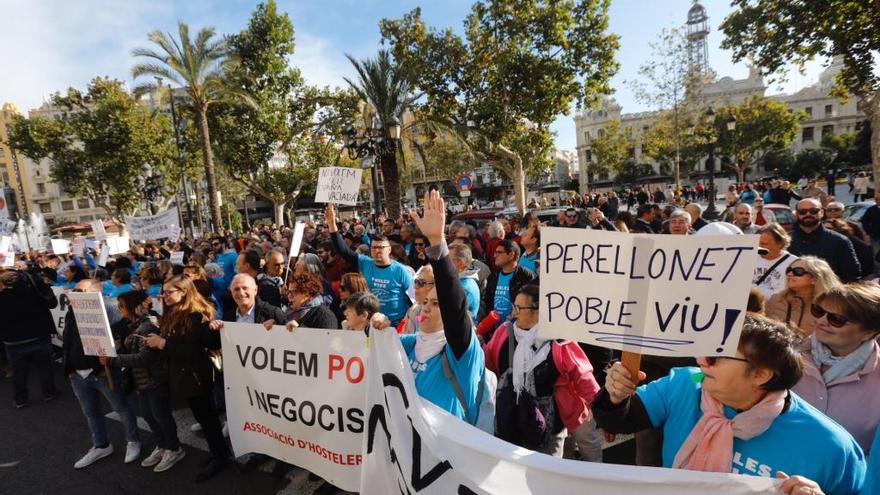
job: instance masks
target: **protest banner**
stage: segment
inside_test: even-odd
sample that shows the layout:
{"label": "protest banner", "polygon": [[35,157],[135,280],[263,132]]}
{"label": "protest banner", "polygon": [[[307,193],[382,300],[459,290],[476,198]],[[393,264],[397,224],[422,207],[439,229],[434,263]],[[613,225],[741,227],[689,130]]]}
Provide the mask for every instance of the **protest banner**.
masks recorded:
{"label": "protest banner", "polygon": [[392,493],[446,494],[532,494],[637,495],[702,495],[713,493],[729,495],[775,493],[780,480],[763,477],[672,469],[605,464],[560,459],[524,449],[498,439],[443,411],[418,395],[409,363],[396,332],[375,330],[371,335],[364,440],[364,462],[361,473],[360,494],[365,495],[386,495]]}
{"label": "protest banner", "polygon": [[63,239],[52,239],[50,240],[52,251],[52,253],[56,255],[67,254],[70,252],[70,241]]}
{"label": "protest banner", "polygon": [[9,236],[2,235],[4,236],[0,236],[0,253],[4,253],[12,250],[12,238]]}
{"label": "protest banner", "polygon": [[126,234],[125,236],[111,236],[107,237],[106,242],[109,249],[108,252],[109,255],[115,255],[124,253],[129,250],[130,238]]}
{"label": "protest banner", "polygon": [[107,238],[106,231],[102,220],[96,219],[90,223],[92,229],[95,235],[95,240],[99,241],[103,241]]}
{"label": "protest banner", "polygon": [[185,255],[184,251],[175,251],[170,253],[170,262],[174,265],[184,265],[184,255]]}
{"label": "protest banner", "polygon": [[86,244],[85,242],[85,238],[81,237],[76,237],[70,245],[70,252],[75,256],[80,257],[84,256]]}
{"label": "protest banner", "polygon": [[735,356],[743,321],[756,257],[758,236],[655,236],[602,231],[542,227],[540,335],[545,338],[563,338],[630,352],[666,356]]}
{"label": "protest banner", "polygon": [[15,251],[11,250],[5,251],[7,252],[0,251],[0,267],[6,268],[10,268],[14,267],[15,263]]}
{"label": "protest banner", "polygon": [[52,289],[57,299],[58,303],[55,308],[51,308],[50,312],[54,323],[55,329],[51,336],[52,344],[58,347],[62,347],[64,326],[65,319],[69,305],[69,300],[66,294],[71,290],[65,287],[61,287],[53,286]]}
{"label": "protest banner", "polygon": [[306,469],[345,490],[354,491],[359,487],[364,421],[364,402],[366,394],[366,338],[359,332],[298,328],[292,333],[279,326],[268,332],[261,325],[225,323],[222,333],[222,340],[227,416],[231,441],[236,457],[250,452],[266,454]]}
{"label": "protest banner", "polygon": [[334,203],[355,206],[357,203],[359,190],[361,185],[362,169],[342,167],[321,167],[319,171],[318,181],[315,198],[315,203]]}
{"label": "protest banner", "polygon": [[138,217],[130,216],[125,216],[125,223],[131,239],[136,240],[153,240],[171,237],[171,227],[177,223],[178,215],[177,208],[175,207],[155,215]]}
{"label": "protest banner", "polygon": [[74,316],[82,343],[84,355],[113,357],[117,355],[104,302],[100,292],[70,292],[66,295],[73,310]]}
{"label": "protest banner", "polygon": [[100,253],[97,261],[97,265],[102,267],[106,267],[109,258],[110,250],[109,245],[105,244],[100,247]]}

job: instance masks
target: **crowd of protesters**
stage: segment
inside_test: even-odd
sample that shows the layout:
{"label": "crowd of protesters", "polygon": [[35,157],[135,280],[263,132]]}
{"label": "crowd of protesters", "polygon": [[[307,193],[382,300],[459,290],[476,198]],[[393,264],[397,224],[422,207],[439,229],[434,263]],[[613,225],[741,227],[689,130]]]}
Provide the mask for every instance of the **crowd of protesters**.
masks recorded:
{"label": "crowd of protesters", "polygon": [[[58,396],[52,368],[54,322],[48,312],[59,303],[50,286],[104,294],[119,355],[111,359],[85,355],[74,318],[68,313],[63,333],[62,364],[91,433],[91,448],[73,467],[81,470],[113,453],[101,404],[102,396],[120,416],[126,435],[124,462],[164,472],[186,457],[171,410],[172,400],[185,400],[211,449],[196,480],[205,481],[233,465],[244,472],[270,460],[261,455],[233,461],[225,435],[222,362],[217,359],[223,322],[261,323],[268,331],[306,331],[301,328],[399,332],[420,395],[455,416],[512,443],[554,456],[602,462],[603,434],[636,433],[636,462],[643,465],[781,477],[785,494],[857,494],[878,482],[880,403],[880,293],[873,262],[880,247],[880,196],[857,225],[840,218],[841,204],[803,188],[798,195],[784,180],[729,191],[730,222],[708,222],[698,201],[707,192],[701,183],[681,193],[643,190],[579,197],[546,224],[531,210],[520,218],[499,218],[483,227],[450,219],[437,191],[428,192],[420,209],[400,218],[357,219],[328,206],[322,219],[307,224],[297,259],[288,259],[292,230],[266,225],[241,236],[227,234],[139,243],[98,267],[97,254],[87,249],[82,256],[21,253],[14,268],[0,272],[0,309],[5,319],[0,332],[16,409],[30,405],[27,377],[31,367],[39,376],[44,401]],[[645,357],[639,376],[631,376],[613,351],[581,343],[541,339],[538,335],[541,231],[545,224],[557,227],[663,235],[756,234],[760,240],[747,316],[736,356],[675,359]],[[760,204],[793,202],[796,225],[787,233]],[[494,424],[481,424],[482,389],[496,379]],[[152,430],[149,454],[138,431],[135,410]],[[183,265],[168,261],[174,251],[184,251]],[[273,471],[281,475],[291,466],[278,462]],[[316,493],[337,491],[327,482]]]}

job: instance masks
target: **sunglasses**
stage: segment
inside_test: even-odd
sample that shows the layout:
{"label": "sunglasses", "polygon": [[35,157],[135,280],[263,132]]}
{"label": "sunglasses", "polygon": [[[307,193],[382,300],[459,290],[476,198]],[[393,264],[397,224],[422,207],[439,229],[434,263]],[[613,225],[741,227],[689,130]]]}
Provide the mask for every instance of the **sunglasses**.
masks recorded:
{"label": "sunglasses", "polygon": [[808,209],[797,209],[797,213],[800,215],[804,215],[808,214],[816,216],[821,211],[820,208],[810,208]]}
{"label": "sunglasses", "polygon": [[801,277],[807,275],[813,275],[802,267],[794,267],[788,266],[785,271],[786,274],[791,274],[797,277]]}
{"label": "sunglasses", "polygon": [[415,279],[413,282],[415,286],[421,288],[421,287],[430,286],[434,286],[435,284],[434,282],[430,282],[426,280],[420,279]]}
{"label": "sunglasses", "polygon": [[413,244],[415,245],[413,246],[420,247],[424,247],[425,245],[425,243],[417,242]]}
{"label": "sunglasses", "polygon": [[566,218],[573,219],[575,219],[579,216],[575,214],[573,215],[566,215]]}
{"label": "sunglasses", "polygon": [[706,356],[704,358],[707,364],[707,366],[711,367],[715,366],[719,359],[725,359],[743,362],[750,363],[747,359],[735,357],[719,356]]}
{"label": "sunglasses", "polygon": [[812,304],[810,310],[814,318],[819,319],[824,316],[832,327],[837,328],[841,328],[849,322],[847,318],[839,314],[829,312],[817,304]]}

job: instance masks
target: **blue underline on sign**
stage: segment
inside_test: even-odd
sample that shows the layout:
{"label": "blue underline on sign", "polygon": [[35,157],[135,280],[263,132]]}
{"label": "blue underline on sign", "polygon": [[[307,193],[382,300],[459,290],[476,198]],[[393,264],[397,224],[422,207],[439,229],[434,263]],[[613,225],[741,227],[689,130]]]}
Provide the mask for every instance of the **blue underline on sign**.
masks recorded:
{"label": "blue underline on sign", "polygon": [[694,340],[685,340],[669,339],[647,336],[624,334],[620,334],[611,332],[589,331],[588,333],[608,336],[639,341],[658,344],[679,345],[693,344]]}

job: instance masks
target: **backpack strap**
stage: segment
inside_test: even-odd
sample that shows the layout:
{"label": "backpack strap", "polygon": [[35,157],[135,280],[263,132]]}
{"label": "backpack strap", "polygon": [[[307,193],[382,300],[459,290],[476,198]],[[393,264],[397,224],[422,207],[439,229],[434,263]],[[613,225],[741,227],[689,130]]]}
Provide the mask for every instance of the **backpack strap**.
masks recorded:
{"label": "backpack strap", "polygon": [[[459,383],[455,376],[452,372],[445,353],[446,347],[441,352],[441,362],[444,375],[451,384],[458,400],[465,414],[466,419],[470,417],[470,411]],[[483,385],[481,380],[479,392],[478,393],[478,400],[478,405],[481,399]]]}
{"label": "backpack strap", "polygon": [[756,286],[760,286],[778,266],[790,257],[790,253],[783,256],[778,260],[760,277],[758,281],[753,284]]}

